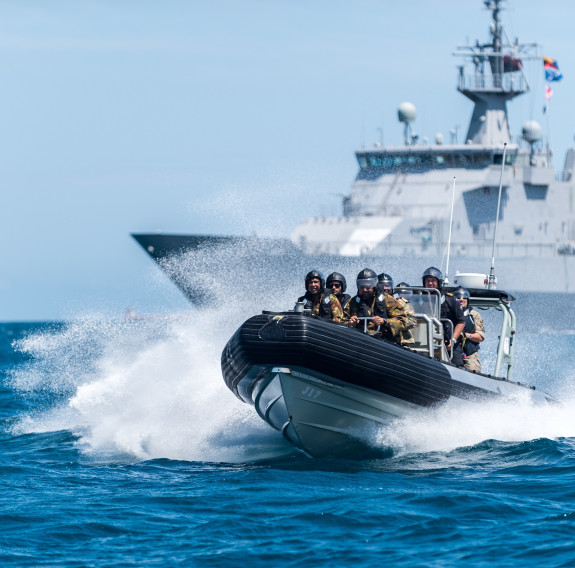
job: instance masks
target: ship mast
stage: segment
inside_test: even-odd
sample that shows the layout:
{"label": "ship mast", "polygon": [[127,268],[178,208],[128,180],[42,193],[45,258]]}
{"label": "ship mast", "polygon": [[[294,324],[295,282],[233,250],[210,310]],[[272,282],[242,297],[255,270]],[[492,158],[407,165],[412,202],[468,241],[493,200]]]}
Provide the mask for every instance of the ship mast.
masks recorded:
{"label": "ship mast", "polygon": [[500,18],[502,0],[484,0],[484,4],[492,13],[492,22],[490,26],[490,42],[481,44],[478,40],[474,46],[459,47],[455,55],[462,56],[473,64],[473,72],[465,74],[465,65],[459,67],[460,72],[458,90],[475,103],[465,143],[489,146],[500,146],[511,141],[506,102],[530,90],[522,70],[522,59],[531,58],[525,49],[533,47],[533,44],[519,44],[517,40],[512,45],[507,39]]}

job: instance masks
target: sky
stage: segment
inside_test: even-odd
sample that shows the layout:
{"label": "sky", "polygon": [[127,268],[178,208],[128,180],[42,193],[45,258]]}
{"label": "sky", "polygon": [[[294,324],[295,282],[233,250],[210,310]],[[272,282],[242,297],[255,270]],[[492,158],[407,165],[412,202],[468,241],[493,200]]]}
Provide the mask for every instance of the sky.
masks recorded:
{"label": "sky", "polygon": [[[452,128],[463,142],[473,104],[456,91],[458,59],[452,56],[456,46],[488,38],[490,15],[480,0],[229,0],[102,0],[0,0],[0,162],[2,261],[0,265],[0,321],[71,319],[99,312],[120,317],[128,306],[143,314],[187,309],[187,302],[129,235],[134,232],[288,235],[302,217],[341,214],[341,196],[348,193],[357,171],[354,150],[380,142],[402,144],[402,127],[397,120],[397,106],[407,100],[418,108],[414,131],[431,141],[439,131],[448,142]],[[532,91],[511,103],[509,111],[513,137],[527,120],[539,121],[554,148],[556,169],[562,169],[566,149],[573,144],[575,129],[570,102],[575,100],[575,52],[572,41],[575,3],[561,1],[509,0],[501,17],[510,38],[539,43],[539,54],[556,58],[565,79],[555,85],[548,119],[541,113],[545,98],[541,62],[525,62]]]}

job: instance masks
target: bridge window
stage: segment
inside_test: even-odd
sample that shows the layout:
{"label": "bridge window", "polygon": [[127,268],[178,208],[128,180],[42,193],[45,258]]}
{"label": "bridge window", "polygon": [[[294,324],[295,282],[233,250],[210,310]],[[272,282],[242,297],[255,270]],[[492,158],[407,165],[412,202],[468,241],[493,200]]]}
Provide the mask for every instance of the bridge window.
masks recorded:
{"label": "bridge window", "polygon": [[[506,153],[505,162],[506,165],[513,165],[515,161],[516,155],[515,153]],[[503,154],[498,153],[493,155],[493,164],[500,165],[501,165],[503,158]]]}

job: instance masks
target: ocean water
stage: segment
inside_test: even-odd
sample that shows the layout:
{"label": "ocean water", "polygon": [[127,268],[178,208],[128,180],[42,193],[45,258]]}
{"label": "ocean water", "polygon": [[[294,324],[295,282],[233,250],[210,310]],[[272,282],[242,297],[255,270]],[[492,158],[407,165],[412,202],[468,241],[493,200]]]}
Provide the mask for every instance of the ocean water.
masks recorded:
{"label": "ocean water", "polygon": [[[224,386],[219,367],[220,350],[242,319],[257,312],[251,304],[232,311],[212,309],[144,318],[134,321],[91,315],[70,322],[0,323],[0,474],[0,566],[8,566],[298,566],[575,566],[575,394],[573,296],[518,296],[518,327],[515,378],[545,391],[559,400],[557,406],[533,407],[521,400],[462,408],[450,405],[392,425],[374,437],[373,446],[386,450],[378,460],[313,460],[296,451]],[[489,365],[497,331],[486,317],[491,346],[487,341],[481,357]],[[554,309],[541,315],[543,302]]]}

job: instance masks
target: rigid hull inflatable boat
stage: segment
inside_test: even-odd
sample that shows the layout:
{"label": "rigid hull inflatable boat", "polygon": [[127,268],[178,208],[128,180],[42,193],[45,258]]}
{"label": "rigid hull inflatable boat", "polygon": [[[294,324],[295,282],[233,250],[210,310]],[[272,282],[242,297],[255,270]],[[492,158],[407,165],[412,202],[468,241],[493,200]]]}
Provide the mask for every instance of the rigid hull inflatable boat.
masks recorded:
{"label": "rigid hull inflatable boat", "polygon": [[243,401],[253,405],[262,419],[285,436],[293,445],[314,457],[343,457],[357,455],[369,450],[374,431],[394,419],[416,413],[426,408],[435,407],[453,399],[478,402],[493,398],[526,396],[535,403],[551,402],[549,395],[511,380],[515,318],[510,302],[513,298],[505,292],[493,290],[470,290],[472,306],[482,308],[494,308],[502,312],[503,320],[494,375],[475,373],[449,364],[443,340],[443,326],[438,315],[439,295],[435,299],[422,289],[411,289],[411,302],[416,312],[418,326],[413,330],[415,342],[409,349],[331,321],[296,312],[264,313],[250,318],[242,324],[224,348],[221,361],[224,380],[229,388]]}

